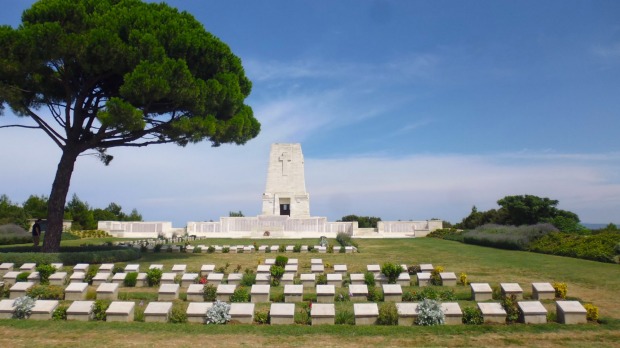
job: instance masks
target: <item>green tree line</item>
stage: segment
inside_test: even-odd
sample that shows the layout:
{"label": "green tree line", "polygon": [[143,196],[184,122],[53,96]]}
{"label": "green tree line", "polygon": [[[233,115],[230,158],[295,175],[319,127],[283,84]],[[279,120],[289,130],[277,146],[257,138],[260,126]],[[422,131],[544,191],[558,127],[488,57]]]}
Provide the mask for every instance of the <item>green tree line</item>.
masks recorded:
{"label": "green tree line", "polygon": [[[74,194],[71,199],[66,205],[64,211],[64,219],[73,220],[72,229],[77,230],[88,230],[97,229],[97,221],[142,221],[142,215],[134,208],[128,213],[123,212],[122,206],[113,202],[103,209],[99,208],[94,208]],[[21,204],[12,201],[5,193],[0,196],[0,225],[11,223],[21,226],[25,229],[29,229],[29,224],[28,219],[46,218],[48,213],[48,197],[43,195],[30,195],[28,199]]]}

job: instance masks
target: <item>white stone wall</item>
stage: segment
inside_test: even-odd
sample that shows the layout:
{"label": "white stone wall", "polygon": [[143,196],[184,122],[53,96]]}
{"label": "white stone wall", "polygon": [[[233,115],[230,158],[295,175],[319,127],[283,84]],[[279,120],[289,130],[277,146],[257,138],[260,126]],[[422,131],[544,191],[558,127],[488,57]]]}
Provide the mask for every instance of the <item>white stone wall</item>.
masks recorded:
{"label": "white stone wall", "polygon": [[428,220],[424,221],[380,221],[377,225],[377,232],[384,235],[396,234],[406,236],[422,237],[435,230],[442,228],[443,224],[442,220]]}
{"label": "white stone wall", "polygon": [[178,228],[173,228],[171,222],[135,222],[113,221],[98,221],[98,229],[107,232],[112,235],[123,238],[155,238],[161,234],[165,235],[166,237],[170,237],[175,233],[180,233]]}

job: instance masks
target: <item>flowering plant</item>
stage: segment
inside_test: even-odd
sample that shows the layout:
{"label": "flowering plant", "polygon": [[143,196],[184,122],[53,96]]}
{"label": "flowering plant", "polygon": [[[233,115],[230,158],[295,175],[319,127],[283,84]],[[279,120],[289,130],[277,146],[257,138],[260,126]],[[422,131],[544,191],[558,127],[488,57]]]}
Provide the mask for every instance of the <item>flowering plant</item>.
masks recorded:
{"label": "flowering plant", "polygon": [[225,324],[232,319],[229,313],[230,309],[230,305],[224,302],[217,300],[213,305],[213,306],[208,309],[206,313],[206,319],[205,317],[206,324]]}

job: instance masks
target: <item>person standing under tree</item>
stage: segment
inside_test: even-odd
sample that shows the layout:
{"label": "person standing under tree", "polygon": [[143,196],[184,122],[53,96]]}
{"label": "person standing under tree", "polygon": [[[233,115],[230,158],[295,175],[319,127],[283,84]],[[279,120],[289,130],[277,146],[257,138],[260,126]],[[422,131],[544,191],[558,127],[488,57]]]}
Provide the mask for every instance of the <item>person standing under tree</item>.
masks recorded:
{"label": "person standing under tree", "polygon": [[37,219],[32,228],[33,244],[34,247],[38,247],[41,233],[41,227],[40,225],[41,219]]}

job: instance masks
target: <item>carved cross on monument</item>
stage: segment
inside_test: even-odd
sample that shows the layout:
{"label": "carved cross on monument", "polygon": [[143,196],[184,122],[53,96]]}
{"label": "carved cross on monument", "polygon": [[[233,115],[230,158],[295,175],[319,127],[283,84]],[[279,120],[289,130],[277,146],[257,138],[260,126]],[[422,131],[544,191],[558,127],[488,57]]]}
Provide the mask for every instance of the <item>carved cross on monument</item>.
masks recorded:
{"label": "carved cross on monument", "polygon": [[292,160],[290,152],[282,152],[281,156],[279,157],[279,161],[283,162],[282,163],[282,175],[284,176],[288,176],[289,172],[289,163]]}

